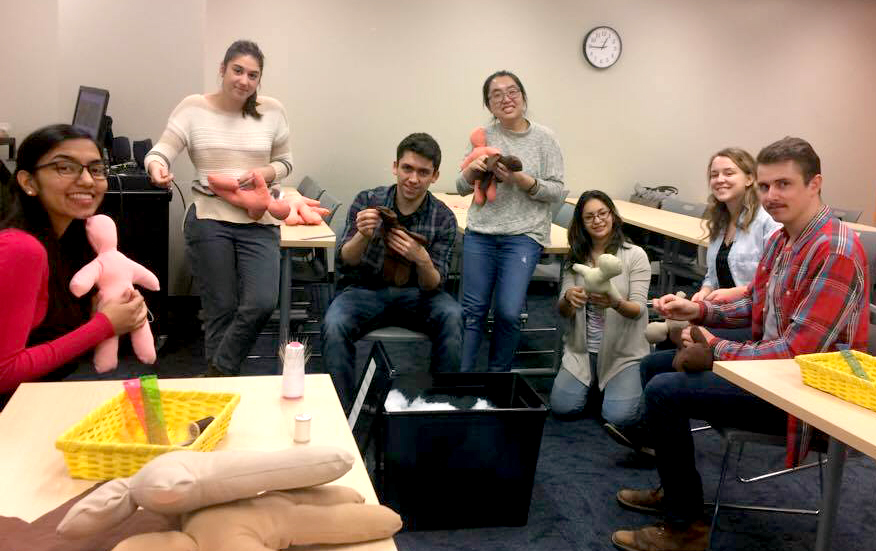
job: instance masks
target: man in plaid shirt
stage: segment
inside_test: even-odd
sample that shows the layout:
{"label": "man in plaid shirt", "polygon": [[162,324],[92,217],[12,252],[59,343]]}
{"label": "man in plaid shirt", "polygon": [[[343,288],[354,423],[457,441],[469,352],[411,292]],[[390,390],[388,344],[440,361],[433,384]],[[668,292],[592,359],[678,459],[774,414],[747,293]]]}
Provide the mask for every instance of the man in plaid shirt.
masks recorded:
{"label": "man in plaid shirt", "polygon": [[[654,301],[655,310],[666,317],[714,327],[744,326],[751,323],[753,340],[744,343],[722,340],[701,327],[715,360],[737,360],[791,358],[799,354],[837,350],[839,344],[866,351],[868,338],[869,282],[866,257],[854,231],[830,214],[830,209],[820,201],[822,181],[819,157],[803,139],[787,137],[764,148],[758,155],[757,184],[763,208],[784,227],[776,231],[767,243],[757,273],[741,299],[726,303],[692,302],[670,294]],[[722,426],[782,434],[798,422],[783,411],[707,370],[695,373],[667,372],[653,375],[644,390],[644,422],[651,436],[662,487],[656,490],[620,490],[616,499],[627,508],[665,515],[665,523],[633,531],[619,530],[611,537],[617,547],[628,550],[699,550],[708,546],[709,528],[703,518],[702,484],[696,468],[689,419],[703,419]],[[689,328],[683,336],[684,347],[692,344]],[[796,448],[793,436],[790,449]]]}
{"label": "man in plaid shirt", "polygon": [[[397,146],[397,157],[392,169],[397,181],[395,185],[374,188],[360,192],[350,207],[343,236],[339,239],[336,254],[340,291],[326,312],[321,331],[322,355],[326,370],[331,375],[345,411],[349,413],[355,394],[354,375],[355,342],[366,333],[384,326],[400,326],[428,334],[432,342],[431,371],[455,371],[459,369],[463,329],[461,307],[455,299],[443,290],[457,233],[456,218],[450,209],[427,190],[438,179],[441,151],[436,141],[428,134],[416,133],[408,136]],[[383,269],[387,252],[411,267],[409,279],[400,284],[394,279],[388,281]],[[385,230],[377,209],[380,205],[397,214],[399,225],[426,238],[423,246],[400,228]]]}

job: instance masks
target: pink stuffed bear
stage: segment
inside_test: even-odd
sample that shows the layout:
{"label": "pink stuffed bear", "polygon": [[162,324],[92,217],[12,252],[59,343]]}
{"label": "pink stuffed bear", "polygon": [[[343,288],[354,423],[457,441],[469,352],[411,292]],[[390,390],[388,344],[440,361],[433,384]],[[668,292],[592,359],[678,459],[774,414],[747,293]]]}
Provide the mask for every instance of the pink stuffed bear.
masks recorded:
{"label": "pink stuffed bear", "polygon": [[321,207],[319,201],[298,194],[283,198],[290,204],[291,212],[285,220],[285,224],[291,226],[303,224],[310,225],[319,225],[322,221],[323,217],[330,214],[329,209]]}
{"label": "pink stuffed bear", "polygon": [[[98,256],[75,274],[70,283],[70,290],[76,297],[81,297],[97,285],[98,289],[98,301],[101,305],[108,299],[119,297],[133,288],[133,282],[155,292],[160,288],[158,278],[143,266],[129,259],[117,250],[117,234],[115,222],[108,216],[99,214],[86,219],[86,230],[87,238]],[[131,338],[134,351],[140,361],[147,364],[155,363],[156,355],[152,333],[147,322],[139,328],[131,332]],[[97,345],[94,357],[94,364],[97,371],[102,373],[116,368],[118,363],[118,336],[114,336]]]}
{"label": "pink stuffed bear", "polygon": [[210,189],[220,197],[233,205],[244,209],[252,220],[260,220],[267,210],[275,219],[284,220],[289,216],[291,210],[288,202],[280,199],[274,199],[271,195],[263,176],[257,170],[251,173],[254,188],[249,189],[241,188],[237,178],[218,174],[208,175],[208,182]]}
{"label": "pink stuffed bear", "polygon": [[[473,130],[470,135],[470,140],[473,147],[472,151],[463,161],[461,165],[461,170],[467,168],[470,163],[483,155],[491,156],[501,154],[500,150],[494,147],[487,146],[486,139],[486,130],[482,127],[478,127]],[[482,205],[487,201],[494,201],[496,196],[496,187],[495,178],[492,173],[487,175],[484,181],[476,180],[473,183],[474,199],[475,203]]]}

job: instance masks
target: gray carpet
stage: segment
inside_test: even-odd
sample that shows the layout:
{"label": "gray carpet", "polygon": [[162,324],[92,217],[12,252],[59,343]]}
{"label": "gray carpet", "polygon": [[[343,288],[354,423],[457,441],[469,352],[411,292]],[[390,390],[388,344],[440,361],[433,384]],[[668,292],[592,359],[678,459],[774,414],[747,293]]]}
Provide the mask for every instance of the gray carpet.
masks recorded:
{"label": "gray carpet", "polygon": [[[649,487],[658,484],[656,471],[641,464],[604,434],[594,413],[570,422],[548,417],[544,430],[527,526],[408,532],[400,533],[395,539],[401,551],[452,550],[531,550],[558,551],[614,549],[609,538],[613,530],[653,522],[653,518],[619,508],[613,496],[620,487]],[[810,550],[814,546],[816,526],[815,517],[727,510],[720,513],[714,549],[783,550]],[[876,483],[876,467],[870,458],[853,453],[845,469],[839,512],[832,549],[876,549],[876,511],[871,505]],[[172,302],[166,342],[154,369],[144,369],[126,354],[119,370],[100,377],[118,379],[156,371],[160,377],[180,377],[202,372],[205,368],[199,326],[195,313],[198,305],[181,300]],[[745,487],[730,480],[724,496],[730,501],[803,507],[818,507],[818,472],[812,470]],[[698,461],[707,497],[711,499],[717,483],[722,451],[721,440],[713,430],[696,434]],[[553,304],[556,294],[555,287],[533,285],[528,302],[528,329],[547,328],[554,324]],[[744,474],[760,473],[782,466],[783,450],[751,445],[744,454],[741,467]],[[387,353],[402,370],[420,371],[427,370],[429,344],[387,346]],[[265,335],[253,350],[256,355],[244,368],[245,375],[275,372],[276,360],[268,356],[277,348],[276,335]],[[522,334],[520,350],[536,350],[553,347],[554,332],[535,331]],[[551,365],[549,354],[518,355],[517,364],[528,367]],[[304,324],[300,329],[318,351],[318,324]],[[529,382],[546,397],[552,380],[548,377],[531,377]],[[72,377],[76,379],[97,379],[92,367],[84,364]],[[478,500],[476,491],[460,487],[459,500]],[[320,371],[321,358],[313,357],[308,365],[308,372]],[[369,349],[364,344],[359,346],[359,364],[363,363]],[[481,366],[486,362],[487,343],[481,351]]]}

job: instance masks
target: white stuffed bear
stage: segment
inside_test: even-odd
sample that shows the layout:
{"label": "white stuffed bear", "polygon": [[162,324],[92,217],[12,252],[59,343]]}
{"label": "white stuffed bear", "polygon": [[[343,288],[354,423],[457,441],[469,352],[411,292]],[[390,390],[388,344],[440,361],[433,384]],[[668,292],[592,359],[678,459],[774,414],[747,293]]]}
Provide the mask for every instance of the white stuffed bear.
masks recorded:
{"label": "white stuffed bear", "polygon": [[[649,343],[654,344],[662,342],[672,335],[680,335],[681,331],[690,324],[687,321],[665,320],[666,321],[652,322],[647,325],[645,332],[646,339]],[[675,294],[681,298],[686,298],[686,293],[680,291]]]}
{"label": "white stuffed bear", "polygon": [[579,274],[583,277],[583,286],[586,292],[604,294],[612,298],[613,301],[621,301],[622,297],[610,279],[622,273],[621,261],[615,256],[611,254],[603,254],[598,257],[596,267],[592,267],[576,263],[572,265],[572,270]]}

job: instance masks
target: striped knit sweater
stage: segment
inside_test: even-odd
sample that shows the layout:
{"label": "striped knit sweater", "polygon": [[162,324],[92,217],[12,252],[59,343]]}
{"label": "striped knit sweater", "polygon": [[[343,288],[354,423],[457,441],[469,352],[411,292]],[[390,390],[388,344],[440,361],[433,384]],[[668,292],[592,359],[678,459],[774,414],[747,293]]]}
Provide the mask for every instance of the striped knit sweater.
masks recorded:
{"label": "striped knit sweater", "polygon": [[[197,172],[197,178],[206,189],[207,174],[221,174],[236,177],[252,169],[270,164],[276,172],[275,185],[292,172],[292,159],[289,143],[289,128],[285,110],[280,102],[272,98],[258,96],[258,111],[264,116],[259,120],[249,116],[218,110],[210,105],[204,95],[197,94],[184,98],[170,115],[167,126],[161,138],[145,158],[144,163],[147,167],[154,160],[169,168],[178,154],[185,148]],[[194,185],[198,218],[219,220],[236,223],[253,223],[243,209],[233,206],[216,196],[205,194]],[[258,222],[265,224],[280,224],[267,213]]]}

